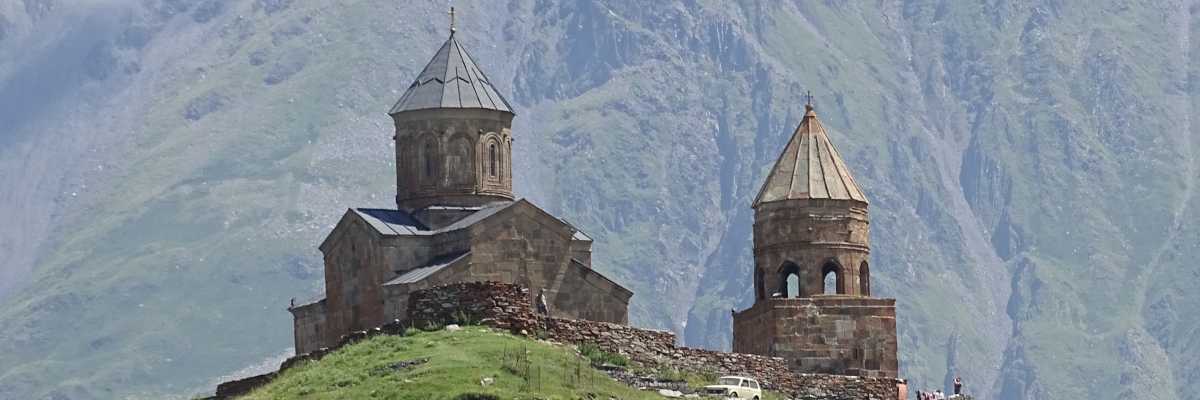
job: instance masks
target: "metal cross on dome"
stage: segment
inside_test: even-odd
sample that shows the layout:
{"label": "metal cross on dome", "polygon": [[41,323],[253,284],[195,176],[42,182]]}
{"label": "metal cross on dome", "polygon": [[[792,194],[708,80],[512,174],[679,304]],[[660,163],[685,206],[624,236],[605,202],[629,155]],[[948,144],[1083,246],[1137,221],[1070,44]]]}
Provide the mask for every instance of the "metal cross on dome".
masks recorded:
{"label": "metal cross on dome", "polygon": [[450,9],[448,13],[450,18],[450,30],[452,36],[456,30],[455,23],[455,11],[454,7],[450,7]]}

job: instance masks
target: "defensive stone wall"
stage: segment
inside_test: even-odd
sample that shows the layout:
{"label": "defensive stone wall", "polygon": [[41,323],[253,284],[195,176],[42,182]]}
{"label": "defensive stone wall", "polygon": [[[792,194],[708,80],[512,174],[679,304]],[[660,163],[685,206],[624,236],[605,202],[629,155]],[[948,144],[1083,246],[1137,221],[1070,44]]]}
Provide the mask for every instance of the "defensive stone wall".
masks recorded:
{"label": "defensive stone wall", "polygon": [[[412,292],[408,303],[407,320],[397,320],[379,327],[342,336],[335,346],[292,357],[281,365],[280,372],[307,360],[315,360],[343,346],[380,334],[402,334],[407,327],[421,328],[451,323],[475,323],[524,335],[544,338],[555,342],[575,344],[592,343],[606,351],[621,354],[634,361],[650,365],[670,367],[686,371],[749,376],[759,379],[765,388],[786,393],[795,398],[813,400],[866,399],[881,400],[899,400],[903,380],[892,378],[867,378],[852,376],[798,373],[789,369],[786,359],[749,354],[723,352],[675,346],[676,338],[672,332],[636,328],[625,325],[604,322],[548,317],[532,313],[529,290],[518,285],[494,282],[472,282],[446,285]],[[275,372],[220,384],[213,399],[225,399],[241,395],[269,382],[279,374]]]}
{"label": "defensive stone wall", "polygon": [[528,290],[517,285],[488,282],[454,284],[413,292],[410,298],[408,314],[414,326],[452,322],[466,317],[495,328],[542,337],[556,342],[577,344],[592,343],[606,351],[618,353],[640,363],[672,367],[686,371],[713,372],[723,375],[747,375],[759,379],[767,389],[781,391],[798,398],[818,400],[849,399],[867,399],[890,400],[898,399],[900,386],[905,381],[893,378],[798,373],[790,369],[786,359],[750,354],[721,352],[676,346],[676,336],[671,332],[636,328],[621,324],[540,316],[531,312]]}

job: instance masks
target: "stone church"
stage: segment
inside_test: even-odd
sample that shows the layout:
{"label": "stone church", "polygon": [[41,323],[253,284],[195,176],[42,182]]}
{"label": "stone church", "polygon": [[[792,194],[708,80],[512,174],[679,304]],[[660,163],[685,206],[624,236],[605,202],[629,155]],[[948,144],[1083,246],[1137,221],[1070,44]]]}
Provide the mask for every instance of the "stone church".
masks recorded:
{"label": "stone church", "polygon": [[749,309],[734,313],[733,351],[781,357],[789,361],[792,371],[865,376],[896,377],[898,372],[895,299],[871,298],[869,258],[869,231],[868,200],[830,140],[810,103],[801,122],[768,175],[754,202],[753,255],[755,263],[753,271],[754,303]]}
{"label": "stone church", "polygon": [[350,208],[319,247],[324,256],[325,290],[322,297],[290,306],[297,355],[332,345],[343,335],[405,317],[409,292],[448,283],[475,281],[495,281],[519,284],[530,289],[531,298],[544,289],[547,303],[555,316],[627,324],[627,308],[632,292],[591,268],[591,240],[586,234],[528,201],[514,198],[512,180],[513,109],[452,33],[390,111],[395,127],[396,209]]}

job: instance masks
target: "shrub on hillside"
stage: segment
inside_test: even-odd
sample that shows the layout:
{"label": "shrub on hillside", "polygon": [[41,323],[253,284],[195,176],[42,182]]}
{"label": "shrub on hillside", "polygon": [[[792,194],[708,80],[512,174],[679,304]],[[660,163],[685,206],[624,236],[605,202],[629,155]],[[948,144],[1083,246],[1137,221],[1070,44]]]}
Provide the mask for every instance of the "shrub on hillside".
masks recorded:
{"label": "shrub on hillside", "polygon": [[628,359],[624,356],[619,354],[607,352],[601,349],[594,343],[584,343],[579,346],[579,351],[581,355],[590,360],[591,364],[595,366],[600,366],[606,364],[618,366],[626,366],[629,364]]}

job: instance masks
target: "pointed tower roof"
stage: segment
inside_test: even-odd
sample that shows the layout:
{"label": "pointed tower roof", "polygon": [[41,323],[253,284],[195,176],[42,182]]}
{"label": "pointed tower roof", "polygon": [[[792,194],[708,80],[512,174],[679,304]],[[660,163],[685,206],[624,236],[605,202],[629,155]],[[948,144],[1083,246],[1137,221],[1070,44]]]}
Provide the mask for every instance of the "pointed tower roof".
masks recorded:
{"label": "pointed tower roof", "polygon": [[415,110],[438,108],[487,109],[513,113],[512,109],[507,101],[491,83],[466,50],[456,39],[452,29],[450,36],[433,57],[399,100],[390,110],[389,114]]}
{"label": "pointed tower roof", "polygon": [[811,104],[806,107],[806,114],[769,174],[753,204],[754,208],[763,203],[796,199],[823,199],[868,201],[861,189],[855,182],[842,158],[830,141]]}

